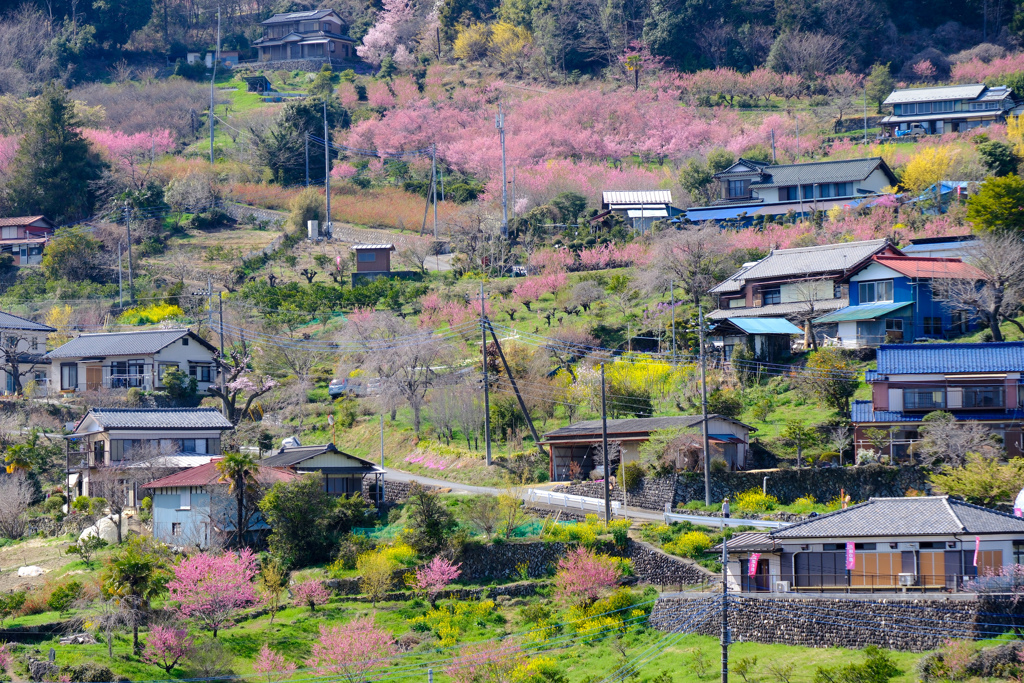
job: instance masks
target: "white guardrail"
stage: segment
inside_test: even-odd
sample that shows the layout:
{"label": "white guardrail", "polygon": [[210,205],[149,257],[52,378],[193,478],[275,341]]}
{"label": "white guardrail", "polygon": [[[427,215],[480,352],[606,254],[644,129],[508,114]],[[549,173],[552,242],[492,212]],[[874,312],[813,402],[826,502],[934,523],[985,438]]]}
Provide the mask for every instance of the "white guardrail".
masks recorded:
{"label": "white guardrail", "polygon": [[791,526],[792,523],[777,521],[750,519],[714,517],[699,515],[691,515],[672,513],[667,503],[664,515],[665,524],[676,522],[687,522],[709,526],[726,527],[751,526],[761,528],[779,529]]}
{"label": "white guardrail", "polygon": [[[528,502],[534,502],[580,510],[590,510],[596,512],[604,512],[604,500],[601,499],[534,489],[528,489],[524,499]],[[611,508],[613,512],[618,512],[621,506],[619,501],[611,501]]]}

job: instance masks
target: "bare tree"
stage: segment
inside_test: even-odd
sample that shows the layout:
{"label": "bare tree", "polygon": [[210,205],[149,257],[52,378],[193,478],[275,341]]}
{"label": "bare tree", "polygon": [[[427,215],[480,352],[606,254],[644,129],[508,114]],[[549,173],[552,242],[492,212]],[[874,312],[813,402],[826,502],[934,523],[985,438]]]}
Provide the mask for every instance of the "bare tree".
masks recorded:
{"label": "bare tree", "polygon": [[735,30],[732,24],[726,23],[720,19],[717,24],[705,26],[702,30],[697,31],[694,39],[703,55],[717,68],[721,66],[728,53],[730,45],[734,38]]}
{"label": "bare tree", "polygon": [[1000,451],[989,428],[983,424],[972,420],[958,421],[952,414],[942,411],[937,411],[925,416],[920,425],[919,431],[923,439],[916,445],[915,451],[923,464],[951,467],[961,467],[965,465],[969,454],[978,454],[988,457],[996,457]]}
{"label": "bare tree", "polygon": [[429,257],[433,255],[435,250],[433,244],[425,240],[412,239],[407,241],[405,245],[397,253],[398,259],[402,262],[418,270],[422,273],[426,273],[426,264]]}
{"label": "bare tree", "polygon": [[0,535],[7,538],[18,539],[24,534],[27,510],[32,501],[34,493],[32,485],[23,472],[18,472],[0,477]]}
{"label": "bare tree", "polygon": [[436,386],[429,391],[429,405],[428,409],[431,422],[449,446],[454,436],[454,431],[457,424],[457,416],[460,405],[460,399],[453,390],[454,386]]}
{"label": "bare tree", "polygon": [[1021,303],[1024,296],[1024,242],[1017,235],[985,233],[979,238],[978,244],[964,260],[978,270],[976,278],[950,279],[932,279],[932,286],[937,296],[945,299],[947,308],[955,312],[967,313],[980,319],[990,328],[994,342],[1003,341],[999,323],[1008,322],[1014,325],[1024,333],[1024,326],[1014,319],[1021,309]]}
{"label": "bare tree", "polygon": [[581,308],[584,312],[588,312],[594,303],[604,298],[605,293],[602,287],[592,280],[585,280],[576,284],[573,288],[571,294],[570,303]]}
{"label": "bare tree", "polygon": [[45,345],[34,335],[27,333],[16,333],[12,329],[11,333],[0,336],[0,369],[6,372],[12,379],[14,393],[19,395],[23,393],[24,383],[23,378],[33,374],[37,371],[37,364],[42,360],[46,350]]}
{"label": "bare tree", "polygon": [[818,344],[813,325],[815,319],[823,315],[822,302],[835,300],[834,292],[835,284],[830,278],[813,278],[798,282],[795,289],[801,307],[794,313],[804,330],[804,348],[817,350]]}
{"label": "bare tree", "polygon": [[703,295],[719,281],[719,270],[725,257],[728,243],[720,228],[707,222],[698,228],[668,235],[655,245],[654,250],[657,255],[656,268],[681,284],[694,305],[699,304]]}
{"label": "bare tree", "polygon": [[470,504],[466,512],[466,517],[468,521],[476,526],[489,538],[491,537],[501,521],[503,512],[498,498],[490,495],[482,495]]}
{"label": "bare tree", "polygon": [[585,330],[578,328],[560,327],[548,337],[549,341],[543,347],[561,368],[567,371],[575,382],[576,377],[573,367],[579,360],[587,356],[593,348],[599,346],[599,340]]}
{"label": "bare tree", "polygon": [[473,449],[471,439],[478,444],[478,435],[484,425],[484,414],[479,383],[463,383],[450,392],[457,401],[455,416],[455,421],[467,444],[467,448]]}
{"label": "bare tree", "polygon": [[421,427],[421,412],[426,402],[426,393],[448,372],[443,369],[449,367],[452,357],[451,346],[432,331],[419,330],[389,312],[375,312],[350,316],[344,332],[348,339],[356,344],[358,349],[348,355],[370,377],[379,377],[382,394],[393,400],[398,397],[409,405],[413,412],[414,428],[418,434]]}
{"label": "bare tree", "polygon": [[845,57],[842,40],[834,36],[819,32],[792,32],[781,35],[777,40],[782,42],[773,48],[774,59],[770,65],[774,70],[783,70],[802,75],[808,78],[813,78],[818,74],[827,74],[832,73],[843,64]]}

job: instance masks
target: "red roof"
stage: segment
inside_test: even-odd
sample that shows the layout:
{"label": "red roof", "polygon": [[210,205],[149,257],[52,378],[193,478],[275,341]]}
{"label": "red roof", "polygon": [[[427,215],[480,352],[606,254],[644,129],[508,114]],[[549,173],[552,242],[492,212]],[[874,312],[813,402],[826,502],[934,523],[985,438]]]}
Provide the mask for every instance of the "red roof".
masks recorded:
{"label": "red roof", "polygon": [[913,278],[983,279],[986,277],[982,271],[958,258],[918,257],[900,256],[881,256],[875,255],[872,260],[905,276]]}
{"label": "red roof", "polygon": [[[169,488],[185,486],[205,486],[217,483],[220,477],[216,464],[222,459],[218,458],[207,463],[144,484],[142,488]],[[257,476],[262,483],[268,484],[291,481],[301,476],[290,469],[261,466]]]}

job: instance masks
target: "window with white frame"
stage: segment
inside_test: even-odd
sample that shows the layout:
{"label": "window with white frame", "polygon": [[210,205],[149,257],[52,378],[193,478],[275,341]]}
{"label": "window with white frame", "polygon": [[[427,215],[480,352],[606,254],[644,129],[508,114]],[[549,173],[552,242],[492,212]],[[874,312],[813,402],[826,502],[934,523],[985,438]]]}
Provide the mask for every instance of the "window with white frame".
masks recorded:
{"label": "window with white frame", "polygon": [[859,283],[859,302],[863,304],[881,302],[893,302],[893,280],[885,280],[881,281],[863,282]]}

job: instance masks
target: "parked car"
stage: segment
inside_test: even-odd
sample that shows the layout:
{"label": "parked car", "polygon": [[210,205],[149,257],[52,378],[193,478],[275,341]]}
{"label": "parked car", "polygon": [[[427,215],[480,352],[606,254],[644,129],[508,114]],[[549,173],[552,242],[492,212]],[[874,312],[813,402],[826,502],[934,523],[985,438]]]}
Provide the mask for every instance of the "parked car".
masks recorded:
{"label": "parked car", "polygon": [[328,388],[329,396],[333,399],[346,395],[354,397],[359,397],[374,393],[379,389],[379,379],[364,380],[349,378],[340,379],[336,378],[330,381]]}

